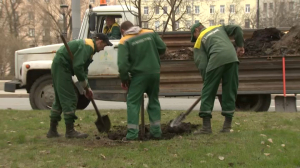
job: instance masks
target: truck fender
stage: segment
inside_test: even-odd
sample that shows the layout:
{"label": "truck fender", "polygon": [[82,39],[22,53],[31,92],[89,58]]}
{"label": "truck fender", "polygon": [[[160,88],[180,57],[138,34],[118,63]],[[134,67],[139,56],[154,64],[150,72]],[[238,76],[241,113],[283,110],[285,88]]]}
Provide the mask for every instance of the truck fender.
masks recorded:
{"label": "truck fender", "polygon": [[[26,83],[27,77],[28,72],[31,70],[51,70],[52,60],[45,60],[41,61],[28,61],[23,63],[22,66],[22,82],[25,86]],[[71,77],[75,85],[78,90],[80,95],[82,95],[84,94],[84,90],[80,84],[76,76],[75,75]]]}

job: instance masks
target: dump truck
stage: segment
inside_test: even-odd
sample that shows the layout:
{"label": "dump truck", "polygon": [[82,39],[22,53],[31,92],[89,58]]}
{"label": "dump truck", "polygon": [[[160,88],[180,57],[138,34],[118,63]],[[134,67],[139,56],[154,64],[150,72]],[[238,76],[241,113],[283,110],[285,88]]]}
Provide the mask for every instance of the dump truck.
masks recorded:
{"label": "dump truck", "polygon": [[[5,83],[5,92],[14,92],[18,89],[26,89],[29,94],[30,105],[34,109],[50,109],[54,100],[54,90],[52,85],[51,70],[51,64],[56,52],[64,43],[56,44],[24,49],[15,51],[15,79]],[[271,94],[282,94],[282,68],[281,55],[276,56],[267,56],[240,58],[239,77],[239,86],[236,107],[238,111],[268,111],[271,101]],[[116,101],[126,102],[126,92],[120,86],[121,82],[119,76],[117,62],[117,53],[119,40],[111,40],[114,46],[108,46],[93,56],[94,62],[90,65],[88,75],[89,83],[94,93],[95,100]],[[160,97],[176,97],[197,96],[201,95],[202,79],[193,61],[191,60],[161,60]],[[138,25],[137,9],[131,6],[116,5],[114,6],[98,6],[86,10],[81,26],[78,39],[83,39],[92,37],[93,33],[102,32],[105,25],[105,16],[112,15],[119,19],[122,22],[127,20],[131,21],[134,25]],[[300,56],[286,56],[286,66],[287,94],[296,94],[300,92]],[[189,32],[167,32],[165,33],[157,32],[162,36],[169,49],[175,49],[194,46],[188,41],[183,41],[184,38],[190,40]],[[90,101],[77,89],[78,93],[78,100],[77,109],[84,109],[89,105]],[[253,33],[254,30],[244,30],[245,38]],[[218,98],[221,99],[222,90],[221,84],[218,91]],[[76,81],[76,77],[74,77],[74,84]]]}

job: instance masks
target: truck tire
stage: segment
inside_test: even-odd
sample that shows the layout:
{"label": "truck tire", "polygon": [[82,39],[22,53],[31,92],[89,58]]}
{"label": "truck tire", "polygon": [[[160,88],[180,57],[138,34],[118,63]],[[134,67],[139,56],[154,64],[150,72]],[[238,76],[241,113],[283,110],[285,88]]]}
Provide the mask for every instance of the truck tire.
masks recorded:
{"label": "truck tire", "polygon": [[[52,82],[52,78],[50,74],[46,74],[48,75],[44,75],[37,79],[33,84],[30,90],[29,98],[30,102],[32,108],[36,110],[50,110],[52,106],[55,96],[53,87]],[[78,98],[77,109],[82,110],[86,108],[89,105],[90,101],[83,95],[79,95],[79,94],[76,88]]]}
{"label": "truck tire", "polygon": [[[238,95],[236,101],[236,111],[249,111],[260,112],[264,112],[268,111],[269,108],[271,103],[271,95],[269,94],[259,94],[255,95]],[[218,96],[218,98],[221,105],[222,96]]]}

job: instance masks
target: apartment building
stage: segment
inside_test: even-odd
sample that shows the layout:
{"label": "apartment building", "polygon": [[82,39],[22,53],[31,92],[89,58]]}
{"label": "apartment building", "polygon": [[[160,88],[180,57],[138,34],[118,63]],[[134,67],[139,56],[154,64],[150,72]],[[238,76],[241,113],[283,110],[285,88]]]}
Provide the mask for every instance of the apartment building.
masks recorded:
{"label": "apartment building", "polygon": [[289,27],[294,26],[294,25],[299,23],[300,19],[299,15],[300,9],[300,0],[260,0],[260,28],[269,27]]}
{"label": "apartment building", "polygon": [[[241,26],[244,28],[255,28],[256,24],[256,19],[257,5],[256,0],[182,0],[180,4],[176,3],[174,12],[171,15],[170,20],[167,27],[167,31],[185,31],[189,30],[191,25],[195,23],[200,22],[206,26],[210,26],[222,23],[227,24],[236,24]],[[143,23],[142,27],[155,29],[157,31],[162,31],[165,24],[167,20],[174,0],[143,0],[141,6],[143,19]]]}

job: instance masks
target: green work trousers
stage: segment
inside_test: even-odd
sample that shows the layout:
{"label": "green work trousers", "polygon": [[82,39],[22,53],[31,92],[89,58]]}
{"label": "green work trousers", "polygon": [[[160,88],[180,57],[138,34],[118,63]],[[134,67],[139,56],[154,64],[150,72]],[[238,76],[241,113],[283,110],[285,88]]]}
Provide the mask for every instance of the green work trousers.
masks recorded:
{"label": "green work trousers", "polygon": [[127,133],[126,138],[130,140],[137,139],[139,130],[139,115],[142,99],[143,93],[147,93],[149,100],[147,110],[149,116],[150,124],[150,133],[153,137],[160,138],[161,136],[161,126],[160,122],[161,118],[161,112],[160,103],[158,98],[159,92],[160,76],[159,72],[154,74],[150,74],[136,75],[132,77],[129,88],[127,98]]}
{"label": "green work trousers", "polygon": [[75,116],[75,111],[77,106],[77,102],[78,100],[74,85],[72,80],[72,76],[71,71],[67,68],[61,63],[55,61],[52,63],[51,72],[53,81],[53,85],[55,94],[55,98],[51,109],[50,119],[53,121],[60,121],[61,119],[61,113],[65,114],[64,115],[64,119],[66,124],[69,123],[74,123],[74,122],[77,118],[76,114]]}
{"label": "green work trousers", "polygon": [[201,102],[200,111],[199,115],[201,118],[208,117],[212,118],[212,115],[211,115],[214,105],[215,98],[217,93],[220,82],[222,79],[222,113],[221,113],[223,116],[232,118],[235,111],[235,104],[237,93],[239,83],[238,76],[238,70],[239,63],[237,62],[232,62],[234,63],[229,63],[215,69],[206,73],[205,75],[203,87],[201,97]]}

